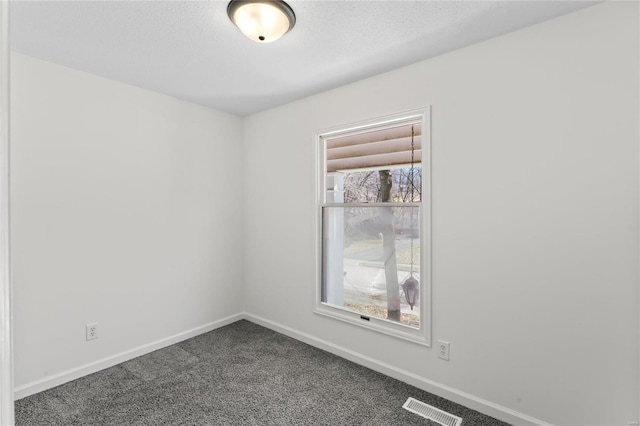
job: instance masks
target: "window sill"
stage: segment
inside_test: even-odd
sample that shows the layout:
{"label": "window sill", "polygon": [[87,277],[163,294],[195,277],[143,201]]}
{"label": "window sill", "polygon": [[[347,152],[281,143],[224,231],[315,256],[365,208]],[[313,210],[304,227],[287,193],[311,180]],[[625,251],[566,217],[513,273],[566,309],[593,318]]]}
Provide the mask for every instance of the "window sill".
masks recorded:
{"label": "window sill", "polygon": [[396,323],[392,321],[367,316],[351,311],[330,306],[331,305],[322,304],[314,308],[314,313],[374,331],[424,346],[432,347],[424,329],[418,329]]}

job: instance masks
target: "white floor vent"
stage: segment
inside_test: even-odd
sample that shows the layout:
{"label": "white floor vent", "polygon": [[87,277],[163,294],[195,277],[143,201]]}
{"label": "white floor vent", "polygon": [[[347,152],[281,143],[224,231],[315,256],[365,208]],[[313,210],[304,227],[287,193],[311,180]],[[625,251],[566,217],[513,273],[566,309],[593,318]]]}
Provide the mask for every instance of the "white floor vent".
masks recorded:
{"label": "white floor vent", "polygon": [[462,418],[453,415],[442,410],[436,408],[410,397],[409,397],[403,406],[403,408],[430,420],[437,422],[444,426],[460,426],[462,423]]}

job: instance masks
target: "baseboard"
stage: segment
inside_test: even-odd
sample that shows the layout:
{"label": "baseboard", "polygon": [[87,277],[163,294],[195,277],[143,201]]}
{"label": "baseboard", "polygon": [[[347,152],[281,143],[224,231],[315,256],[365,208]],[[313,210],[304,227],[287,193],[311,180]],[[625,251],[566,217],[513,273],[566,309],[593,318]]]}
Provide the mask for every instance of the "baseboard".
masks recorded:
{"label": "baseboard", "polygon": [[63,384],[121,363],[157,350],[180,342],[196,336],[216,329],[240,320],[244,318],[244,314],[239,313],[162,339],[158,340],[154,342],[89,363],[48,377],[25,384],[14,389],[14,399],[17,400],[31,395]]}
{"label": "baseboard", "polygon": [[519,425],[552,426],[548,423],[492,402],[439,383],[427,379],[364,355],[296,330],[292,328],[252,314],[245,313],[244,318],[249,321],[265,327],[341,357],[411,385],[428,392],[434,394],[510,424]]}

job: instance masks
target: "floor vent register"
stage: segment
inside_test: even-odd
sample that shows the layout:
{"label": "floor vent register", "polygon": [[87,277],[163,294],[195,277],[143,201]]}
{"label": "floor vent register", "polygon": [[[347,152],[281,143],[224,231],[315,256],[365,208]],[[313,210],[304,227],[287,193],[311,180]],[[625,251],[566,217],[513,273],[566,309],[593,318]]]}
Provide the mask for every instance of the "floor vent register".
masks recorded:
{"label": "floor vent register", "polygon": [[409,397],[403,406],[403,408],[425,418],[439,423],[444,426],[460,426],[462,423],[462,418],[453,415],[410,397]]}

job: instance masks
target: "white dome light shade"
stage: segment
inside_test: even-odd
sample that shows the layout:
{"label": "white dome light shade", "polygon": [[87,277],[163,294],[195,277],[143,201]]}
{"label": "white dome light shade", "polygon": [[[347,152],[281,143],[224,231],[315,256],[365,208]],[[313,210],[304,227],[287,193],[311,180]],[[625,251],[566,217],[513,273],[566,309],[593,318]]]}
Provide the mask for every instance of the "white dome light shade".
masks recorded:
{"label": "white dome light shade", "polygon": [[265,43],[271,42],[276,40],[293,28],[295,21],[295,15],[289,5],[282,1],[242,1],[234,0],[229,3],[227,11],[229,17],[236,26],[248,37],[256,42]]}

